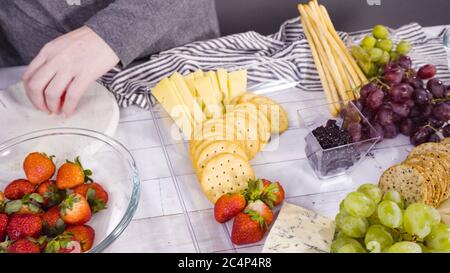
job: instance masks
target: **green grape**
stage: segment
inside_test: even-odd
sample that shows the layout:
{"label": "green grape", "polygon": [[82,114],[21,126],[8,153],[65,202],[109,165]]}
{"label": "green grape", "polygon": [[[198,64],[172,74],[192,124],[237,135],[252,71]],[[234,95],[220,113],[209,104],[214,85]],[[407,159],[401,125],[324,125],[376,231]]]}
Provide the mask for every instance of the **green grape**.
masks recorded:
{"label": "green grape", "polygon": [[339,212],[346,214],[347,214],[349,213],[345,210],[344,201],[343,199],[340,203],[339,208]]}
{"label": "green grape", "polygon": [[338,253],[338,250],[344,246],[347,245],[352,245],[356,248],[360,249],[364,249],[360,243],[356,240],[352,238],[350,238],[344,235],[341,235],[333,241],[331,245],[331,253]]}
{"label": "green grape", "polygon": [[368,227],[368,222],[365,218],[359,217],[357,217],[349,215],[342,218],[340,225],[340,228],[343,233],[349,237],[356,238],[362,238],[366,234]]}
{"label": "green grape", "polygon": [[354,45],[351,49],[352,56],[357,60],[364,61],[364,62],[368,62],[370,61],[370,57],[366,51],[362,47]]}
{"label": "green grape", "polygon": [[361,192],[368,196],[371,199],[377,204],[381,201],[382,195],[382,193],[378,186],[373,184],[363,184],[356,190],[359,192]]}
{"label": "green grape", "polygon": [[398,54],[402,55],[406,55],[410,52],[412,47],[410,43],[406,41],[402,41],[397,45],[397,49],[396,50]]}
{"label": "green grape", "polygon": [[391,52],[393,48],[393,41],[390,39],[382,39],[377,41],[376,48],[378,48],[388,52]]}
{"label": "green grape", "polygon": [[431,227],[433,222],[433,219],[427,206],[419,203],[414,203],[409,206],[404,212],[403,221],[403,226],[404,230],[410,234],[418,237],[421,239],[425,238],[431,231]]}
{"label": "green grape", "polygon": [[381,25],[376,25],[373,29],[372,33],[375,38],[380,39],[386,39],[388,37],[389,33],[388,29],[385,26]]}
{"label": "green grape", "polygon": [[348,215],[349,214],[346,214],[341,212],[337,214],[335,218],[336,227],[339,228],[341,228],[342,223],[342,219]]}
{"label": "green grape", "polygon": [[380,65],[384,65],[388,63],[389,63],[390,59],[390,54],[388,52],[384,51],[383,50],[383,54],[379,61],[377,63]]}
{"label": "green grape", "polygon": [[441,221],[441,216],[438,210],[430,206],[425,206],[425,208],[426,210],[432,225],[436,225],[440,223]]}
{"label": "green grape", "polygon": [[396,243],[389,248],[387,252],[390,253],[422,253],[422,249],[421,248],[417,243],[404,241],[402,242],[400,242]]}
{"label": "green grape", "polygon": [[382,58],[383,54],[384,51],[378,48],[372,48],[368,50],[368,53],[372,62],[377,62]]}
{"label": "green grape", "polygon": [[391,235],[388,230],[384,227],[380,225],[374,225],[369,227],[366,234],[364,241],[368,250],[372,252],[381,252],[381,250],[386,249],[386,248],[391,246],[394,242],[394,241]]}
{"label": "green grape", "polygon": [[400,193],[394,190],[390,190],[384,194],[383,200],[388,201],[392,201],[396,203],[402,209],[404,209],[404,200]]}
{"label": "green grape", "polygon": [[450,230],[446,225],[442,223],[438,223],[432,227],[431,232],[425,239],[425,244],[426,242],[427,247],[433,250],[448,251],[450,251]]}
{"label": "green grape", "polygon": [[370,78],[373,77],[377,76],[378,72],[378,67],[373,63],[369,61],[365,61],[357,60],[358,64],[363,71],[366,76]]}
{"label": "green grape", "polygon": [[397,228],[401,226],[402,222],[402,212],[398,205],[395,202],[391,201],[382,201],[378,206],[377,213],[381,223],[387,227],[392,228]]}
{"label": "green grape", "polygon": [[422,243],[418,243],[418,244],[421,248],[422,253],[428,253],[431,251]]}
{"label": "green grape", "polygon": [[361,47],[369,49],[374,47],[377,41],[377,39],[372,36],[368,35],[366,36],[365,36],[361,42]]}
{"label": "green grape", "polygon": [[364,193],[358,192],[353,192],[349,194],[348,194],[346,198],[344,200],[344,206],[346,210],[350,215],[358,217],[368,217],[373,214],[376,208],[376,206],[375,202],[366,195]]}
{"label": "green grape", "polygon": [[337,253],[366,253],[366,252],[362,246],[359,247],[352,244],[347,244],[338,249]]}
{"label": "green grape", "polygon": [[393,61],[397,61],[399,59],[400,55],[396,52],[390,52],[390,59]]}
{"label": "green grape", "polygon": [[381,224],[381,223],[378,216],[378,210],[376,209],[372,215],[367,218],[367,219],[369,223],[369,225],[372,225]]}

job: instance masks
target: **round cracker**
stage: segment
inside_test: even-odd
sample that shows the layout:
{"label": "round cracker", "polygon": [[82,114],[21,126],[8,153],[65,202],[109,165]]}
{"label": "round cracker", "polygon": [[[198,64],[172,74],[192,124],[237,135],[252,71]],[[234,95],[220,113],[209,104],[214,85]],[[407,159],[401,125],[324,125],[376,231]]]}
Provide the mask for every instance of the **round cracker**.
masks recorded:
{"label": "round cracker", "polygon": [[207,161],[203,171],[201,174],[200,181],[202,190],[211,202],[214,204],[218,198],[227,193],[239,192],[245,190],[247,187],[249,179],[255,179],[255,175],[253,170],[247,159],[234,154],[225,153],[216,156]]}
{"label": "round cracker", "polygon": [[[233,111],[237,112],[241,112],[248,113],[249,117],[252,121],[251,122],[256,122],[256,124],[251,124],[257,126],[258,138],[258,140],[262,143],[267,143],[270,138],[271,133],[270,132],[270,125],[265,114],[260,111],[259,112],[258,105],[251,103],[243,103],[245,104],[240,104],[235,107]],[[250,120],[249,119],[249,123],[250,125]]]}
{"label": "round cracker", "polygon": [[289,122],[288,115],[284,108],[280,105],[274,101],[266,97],[258,96],[249,102],[255,103],[259,105],[263,105],[267,106],[268,110],[266,114],[270,124],[271,124],[271,133],[282,133],[287,130],[289,126]]}
{"label": "round cracker", "polygon": [[422,173],[420,172],[418,167],[413,166],[404,164],[395,165],[386,170],[381,177],[379,184],[380,189],[385,193],[390,190],[395,190],[399,192],[405,199],[406,205],[417,202],[424,202],[427,198],[427,184],[429,183]]}
{"label": "round cracker", "polygon": [[[249,122],[247,120],[246,116],[241,113],[231,112],[225,115],[224,118],[228,120],[232,119],[232,124],[234,124],[234,128],[236,131],[236,140],[242,140],[245,144],[245,149],[247,156],[249,160],[253,159],[260,150],[260,143],[258,139],[258,135],[256,130],[247,130]],[[229,121],[226,122],[229,123]]]}
{"label": "round cracker", "polygon": [[248,158],[244,150],[238,142],[230,141],[209,141],[201,150],[199,146],[197,154],[193,156],[192,160],[196,173],[200,176],[205,166],[205,164],[208,160],[217,155],[227,153],[231,154],[238,155],[244,158]]}

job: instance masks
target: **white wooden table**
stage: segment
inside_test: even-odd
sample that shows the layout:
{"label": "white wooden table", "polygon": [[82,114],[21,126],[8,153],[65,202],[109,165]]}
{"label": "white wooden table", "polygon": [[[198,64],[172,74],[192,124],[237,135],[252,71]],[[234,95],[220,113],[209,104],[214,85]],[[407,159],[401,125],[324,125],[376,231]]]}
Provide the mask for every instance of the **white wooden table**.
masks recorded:
{"label": "white wooden table", "polygon": [[[116,137],[120,141],[128,148],[136,159],[142,180],[142,192],[139,207],[132,222],[118,240],[109,247],[105,252],[260,252],[263,243],[247,246],[234,246],[230,240],[231,223],[220,225],[213,220],[212,206],[202,194],[188,158],[186,143],[175,140],[167,134],[167,129],[171,122],[169,117],[157,108],[152,112],[130,107],[121,111],[121,118]],[[385,141],[377,146],[372,156],[367,157],[359,167],[350,175],[323,181],[318,180],[314,177],[305,157],[304,148],[304,138],[306,131],[298,126],[296,110],[322,102],[324,96],[320,93],[310,93],[290,90],[271,96],[283,105],[290,114],[290,128],[280,139],[280,144],[278,150],[261,152],[252,162],[257,176],[280,181],[285,188],[288,202],[300,205],[326,216],[333,217],[337,211],[339,202],[348,193],[364,183],[376,183],[382,171],[391,165],[404,159],[410,147],[408,138],[404,137]],[[23,68],[0,69],[0,89],[16,82],[20,79]],[[431,36],[441,32],[443,27],[427,28]]]}

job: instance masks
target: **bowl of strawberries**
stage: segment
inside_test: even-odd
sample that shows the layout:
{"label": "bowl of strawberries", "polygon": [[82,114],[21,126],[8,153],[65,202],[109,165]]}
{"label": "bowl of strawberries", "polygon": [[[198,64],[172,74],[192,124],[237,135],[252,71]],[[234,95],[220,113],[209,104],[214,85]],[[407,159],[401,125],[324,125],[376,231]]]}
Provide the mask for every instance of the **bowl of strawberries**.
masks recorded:
{"label": "bowl of strawberries", "polygon": [[0,253],[68,253],[101,252],[120,236],[132,219],[138,204],[140,192],[140,179],[134,159],[128,150],[120,143],[101,133],[83,129],[62,128],[38,131],[12,139],[0,145]]}

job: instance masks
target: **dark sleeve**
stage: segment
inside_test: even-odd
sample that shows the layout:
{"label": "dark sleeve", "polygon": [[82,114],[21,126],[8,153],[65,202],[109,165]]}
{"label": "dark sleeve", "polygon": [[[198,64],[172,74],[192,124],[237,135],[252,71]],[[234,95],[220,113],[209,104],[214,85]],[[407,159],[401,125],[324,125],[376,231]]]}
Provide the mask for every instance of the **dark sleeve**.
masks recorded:
{"label": "dark sleeve", "polygon": [[[123,66],[126,66],[139,57],[144,53],[148,54],[155,53],[168,48],[161,48],[161,44],[170,47],[177,46],[187,42],[186,38],[192,37],[192,39],[199,38],[203,35],[195,32],[211,33],[211,29],[207,30],[204,28],[216,28],[212,32],[218,32],[217,18],[214,1],[210,0],[121,0],[117,0],[99,12],[89,20],[85,24],[98,34],[116,53],[119,57]],[[164,39],[172,39],[166,43]],[[206,27],[204,24],[210,24]]]}

